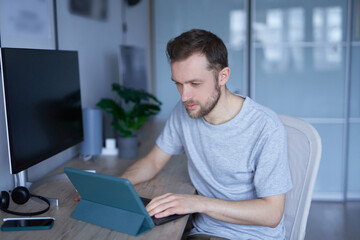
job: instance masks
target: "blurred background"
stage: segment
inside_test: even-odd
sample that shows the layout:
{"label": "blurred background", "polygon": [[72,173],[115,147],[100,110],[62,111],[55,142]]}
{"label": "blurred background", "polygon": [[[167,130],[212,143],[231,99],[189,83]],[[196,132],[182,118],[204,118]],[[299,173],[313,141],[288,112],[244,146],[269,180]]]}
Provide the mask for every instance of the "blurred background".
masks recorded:
{"label": "blurred background", "polygon": [[[301,118],[311,123],[318,131],[322,139],[323,149],[322,158],[313,196],[313,200],[340,203],[360,201],[360,4],[359,0],[174,0],[0,0],[0,47],[6,47],[75,50],[79,52],[79,61],[82,99],[83,107],[93,107],[103,97],[112,96],[110,83],[130,81],[122,76],[122,66],[128,62],[122,50],[124,46],[136,47],[134,51],[140,54],[141,69],[145,71],[143,82],[135,83],[141,88],[147,89],[158,97],[163,103],[162,111],[154,120],[165,121],[179,98],[178,92],[171,80],[170,67],[165,54],[165,48],[168,40],[191,28],[201,28],[211,31],[223,39],[228,49],[231,72],[228,88],[233,92],[249,97],[281,114],[285,114]],[[0,146],[0,189],[10,189],[13,183],[10,175],[5,146]],[[75,154],[69,150],[57,155],[54,160],[47,161],[45,170],[43,165],[32,168],[33,175],[43,175],[60,164],[58,160],[67,161]],[[0,106],[0,140],[5,143],[4,109]],[[106,136],[113,136],[110,128],[104,131]]]}

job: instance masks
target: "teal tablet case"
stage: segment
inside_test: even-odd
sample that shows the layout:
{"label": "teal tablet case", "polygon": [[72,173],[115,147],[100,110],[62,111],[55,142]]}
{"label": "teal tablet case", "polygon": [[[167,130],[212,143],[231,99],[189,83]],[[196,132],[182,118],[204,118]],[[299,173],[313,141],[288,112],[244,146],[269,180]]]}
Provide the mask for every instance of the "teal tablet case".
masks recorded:
{"label": "teal tablet case", "polygon": [[70,168],[65,168],[64,171],[82,198],[79,202],[75,210],[72,215],[73,218],[94,224],[117,231],[136,236],[140,235],[151,230],[154,224],[151,218],[147,212],[141,200],[130,182],[126,179],[97,173],[93,173],[81,170]]}

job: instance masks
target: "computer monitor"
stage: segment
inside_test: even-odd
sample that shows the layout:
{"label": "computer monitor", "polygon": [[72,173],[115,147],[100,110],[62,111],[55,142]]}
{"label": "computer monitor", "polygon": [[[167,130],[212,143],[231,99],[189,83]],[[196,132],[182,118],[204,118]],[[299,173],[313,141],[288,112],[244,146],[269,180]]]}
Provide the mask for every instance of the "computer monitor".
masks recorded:
{"label": "computer monitor", "polygon": [[1,67],[6,125],[11,173],[16,174],[70,147],[83,141],[82,112],[79,75],[77,51],[42,50],[36,49],[1,48]]}

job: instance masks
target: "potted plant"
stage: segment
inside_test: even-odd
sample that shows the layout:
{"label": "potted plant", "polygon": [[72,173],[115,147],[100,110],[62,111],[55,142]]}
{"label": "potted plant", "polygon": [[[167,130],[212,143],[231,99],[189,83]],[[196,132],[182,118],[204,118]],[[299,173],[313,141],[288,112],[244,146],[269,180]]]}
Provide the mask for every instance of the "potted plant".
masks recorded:
{"label": "potted plant", "polygon": [[156,115],[160,110],[160,106],[162,103],[153,95],[143,90],[138,90],[125,87],[116,83],[112,83],[112,90],[117,93],[119,99],[115,100],[106,98],[101,99],[97,104],[97,106],[107,113],[113,115],[113,120],[111,124],[113,128],[119,135],[118,142],[119,152],[119,156],[125,158],[131,158],[136,157],[138,143],[136,133],[152,115]]}

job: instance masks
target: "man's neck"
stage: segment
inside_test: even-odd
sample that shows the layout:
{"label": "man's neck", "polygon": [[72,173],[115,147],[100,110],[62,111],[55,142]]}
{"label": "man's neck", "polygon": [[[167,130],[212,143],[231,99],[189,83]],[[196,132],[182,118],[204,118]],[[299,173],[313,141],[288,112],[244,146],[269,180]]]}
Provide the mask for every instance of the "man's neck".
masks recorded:
{"label": "man's neck", "polygon": [[221,94],[221,96],[217,104],[211,112],[203,118],[207,121],[207,122],[213,125],[219,125],[229,121],[232,119],[239,113],[242,108],[244,100],[245,99],[232,93],[225,88]]}

